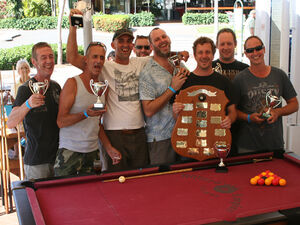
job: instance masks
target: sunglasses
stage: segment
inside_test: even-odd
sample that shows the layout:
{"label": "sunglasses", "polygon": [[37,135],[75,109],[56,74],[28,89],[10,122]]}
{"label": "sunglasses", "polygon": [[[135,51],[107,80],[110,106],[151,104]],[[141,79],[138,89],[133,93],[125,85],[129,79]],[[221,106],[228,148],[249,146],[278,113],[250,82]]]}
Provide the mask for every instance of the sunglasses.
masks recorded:
{"label": "sunglasses", "polygon": [[107,50],[106,45],[104,43],[100,42],[91,42],[88,46],[86,51],[88,51],[89,48],[93,46],[99,46],[103,47],[105,51]]}
{"label": "sunglasses", "polygon": [[255,46],[257,47],[245,49],[245,52],[248,53],[252,53],[255,51],[253,50],[259,51],[263,49],[264,47],[264,45],[259,45],[261,46]]}
{"label": "sunglasses", "polygon": [[138,45],[136,46],[135,47],[135,48],[140,50],[140,49],[144,48],[145,50],[149,50],[150,48],[150,46],[148,45]]}

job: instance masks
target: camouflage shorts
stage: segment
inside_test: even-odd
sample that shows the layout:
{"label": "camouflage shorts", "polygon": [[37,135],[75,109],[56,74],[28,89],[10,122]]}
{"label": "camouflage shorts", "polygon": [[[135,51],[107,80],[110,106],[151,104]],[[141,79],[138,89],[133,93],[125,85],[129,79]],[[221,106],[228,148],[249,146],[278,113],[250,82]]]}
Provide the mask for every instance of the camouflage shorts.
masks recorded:
{"label": "camouflage shorts", "polygon": [[99,151],[97,150],[94,151],[89,153],[81,153],[72,151],[64,148],[60,148],[57,153],[55,162],[54,169],[55,176],[65,176],[81,174],[86,174],[93,173],[93,164],[94,160],[98,160],[99,158]]}

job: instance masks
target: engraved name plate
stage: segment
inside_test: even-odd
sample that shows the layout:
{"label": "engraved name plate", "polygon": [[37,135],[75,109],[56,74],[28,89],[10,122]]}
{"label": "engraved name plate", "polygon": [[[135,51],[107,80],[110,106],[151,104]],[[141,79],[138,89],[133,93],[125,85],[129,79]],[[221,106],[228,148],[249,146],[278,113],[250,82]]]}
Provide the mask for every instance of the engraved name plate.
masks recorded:
{"label": "engraved name plate", "polygon": [[205,109],[209,108],[208,107],[208,103],[206,102],[197,102],[196,104],[196,108]]}
{"label": "engraved name plate", "polygon": [[192,155],[196,155],[199,154],[199,148],[188,148],[188,154]]}
{"label": "engraved name plate", "polygon": [[207,117],[207,111],[197,111],[197,117],[200,118],[206,119]]}
{"label": "engraved name plate", "polygon": [[219,116],[211,116],[211,121],[210,119],[211,124],[220,124],[222,120],[223,119]]}
{"label": "engraved name plate", "polygon": [[185,141],[176,141],[176,147],[179,148],[186,148],[187,146],[187,142]]}
{"label": "engraved name plate", "polygon": [[210,108],[211,111],[221,111],[221,104],[213,103],[211,103]]}
{"label": "engraved name plate", "polygon": [[180,121],[184,124],[187,124],[192,123],[193,119],[192,116],[182,116],[182,120]]}
{"label": "engraved name plate", "polygon": [[184,106],[183,112],[184,111],[193,111],[193,103],[187,103],[183,104]]}
{"label": "engraved name plate", "polygon": [[196,122],[196,126],[202,128],[206,128],[207,126],[207,120],[197,120]]}
{"label": "engraved name plate", "polygon": [[207,137],[207,131],[202,129],[200,130],[196,130],[196,136],[199,137]]}
{"label": "engraved name plate", "polygon": [[177,135],[180,136],[187,136],[188,134],[188,128],[178,128],[177,131]]}
{"label": "engraved name plate", "polygon": [[226,134],[226,129],[215,129],[215,136],[225,136]]}

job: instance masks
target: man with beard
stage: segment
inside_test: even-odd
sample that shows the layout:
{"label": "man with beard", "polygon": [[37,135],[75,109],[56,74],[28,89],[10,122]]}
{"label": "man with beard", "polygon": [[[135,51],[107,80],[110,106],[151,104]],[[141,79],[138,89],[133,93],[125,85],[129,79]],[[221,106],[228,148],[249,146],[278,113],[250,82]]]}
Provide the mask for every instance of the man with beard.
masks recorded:
{"label": "man with beard", "polygon": [[[293,86],[285,72],[277,68],[266,65],[264,60],[265,48],[263,43],[259,37],[255,36],[250,36],[245,42],[244,47],[245,53],[250,62],[250,67],[238,74],[235,78],[233,82],[237,92],[238,102],[237,107],[238,119],[242,122],[238,134],[237,139],[238,153],[252,153],[256,151],[273,151],[275,156],[281,157],[284,150],[284,146],[282,120],[282,116],[288,115],[298,111],[298,105],[297,94]],[[275,107],[279,103],[277,100],[282,97],[286,100],[286,104],[283,108],[281,104]],[[275,106],[266,106],[266,100],[270,104]]]}
{"label": "man with beard", "polygon": [[171,134],[175,121],[172,115],[172,107],[170,103],[170,100],[177,90],[179,90],[185,81],[188,70],[180,68],[176,74],[173,66],[169,63],[168,58],[170,55],[171,42],[169,37],[163,29],[155,28],[149,33],[149,38],[151,47],[154,52],[154,55],[146,65],[140,74],[139,89],[146,122],[146,132],[151,165],[157,165],[173,163],[176,161],[176,154],[171,145]]}
{"label": "man with beard", "polygon": [[[104,44],[97,42],[91,42],[87,49],[87,52],[84,58],[85,62],[85,67],[82,74],[68,79],[65,84],[60,97],[59,109],[57,123],[60,128],[59,150],[58,151],[54,168],[56,176],[64,176],[80,174],[87,174],[93,172],[93,164],[95,160],[99,158],[98,153],[99,153],[98,148],[99,129],[101,116],[106,110],[94,110],[93,105],[97,100],[97,98],[93,93],[90,86],[90,81],[92,78],[94,82],[99,82],[99,75],[102,69],[105,59],[106,48]],[[109,155],[119,155],[117,151]]]}
{"label": "man with beard", "polygon": [[234,58],[234,52],[237,45],[236,35],[235,35],[234,31],[229,28],[223,28],[218,32],[216,40],[216,47],[218,48],[219,52],[219,59],[213,61],[212,67],[216,70],[215,71],[227,77],[228,79],[233,80],[236,74],[248,67],[248,65],[239,61]]}
{"label": "man with beard", "polygon": [[[32,47],[32,64],[37,68],[37,74],[18,88],[16,99],[13,105],[13,109],[8,119],[7,124],[8,128],[12,128],[22,121],[23,123],[27,141],[25,150],[24,161],[25,176],[27,180],[51,177],[54,175],[53,166],[58,147],[59,129],[56,122],[57,117],[59,96],[61,89],[58,83],[50,79],[54,69],[54,54],[50,45],[44,42],[39,42]],[[45,94],[43,95],[39,93],[32,93],[29,84],[32,82],[44,82],[48,82],[48,88]]]}
{"label": "man with beard", "polygon": [[149,56],[151,54],[152,50],[150,47],[150,44],[148,36],[138,35],[137,36],[135,40],[134,45],[134,46],[133,50],[137,57],[142,57]]}

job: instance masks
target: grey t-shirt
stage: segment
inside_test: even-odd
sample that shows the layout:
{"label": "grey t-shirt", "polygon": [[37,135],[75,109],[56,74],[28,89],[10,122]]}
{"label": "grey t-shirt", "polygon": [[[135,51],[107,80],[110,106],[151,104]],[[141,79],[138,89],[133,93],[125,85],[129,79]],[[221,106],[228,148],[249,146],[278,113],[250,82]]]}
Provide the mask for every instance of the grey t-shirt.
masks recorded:
{"label": "grey t-shirt", "polygon": [[[233,82],[237,93],[238,102],[237,109],[247,114],[251,114],[255,112],[259,112],[265,104],[266,98],[266,93],[269,91],[278,97],[282,96],[286,100],[288,100],[298,95],[297,94],[293,86],[285,72],[277,68],[271,67],[271,72],[266,78],[258,78],[251,73],[248,68],[244,70],[236,76]],[[242,121],[239,129],[237,140],[237,147],[255,151],[272,150],[283,149],[284,145],[283,136],[282,117],[279,117],[275,123],[269,124],[265,122],[261,124],[249,123],[246,121]],[[281,108],[281,105],[277,106]]]}

